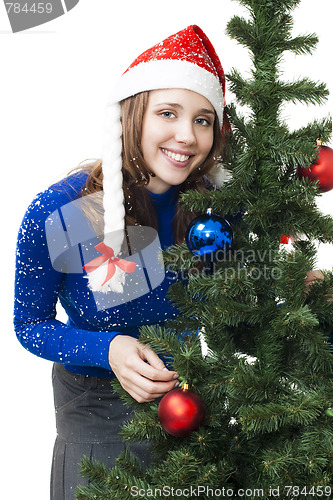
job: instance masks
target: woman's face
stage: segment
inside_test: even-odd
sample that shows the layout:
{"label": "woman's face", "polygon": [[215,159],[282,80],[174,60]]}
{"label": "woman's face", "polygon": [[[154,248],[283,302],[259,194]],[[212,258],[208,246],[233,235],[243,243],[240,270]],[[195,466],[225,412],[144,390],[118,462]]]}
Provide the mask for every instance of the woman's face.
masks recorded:
{"label": "woman's face", "polygon": [[158,193],[166,192],[171,186],[183,183],[192,171],[199,167],[209,154],[213,144],[213,135],[215,114],[213,107],[206,98],[192,91],[182,89],[150,90],[146,110],[144,114],[142,127],[141,148],[148,171],[154,173],[156,177],[151,177],[147,187],[151,192]]}

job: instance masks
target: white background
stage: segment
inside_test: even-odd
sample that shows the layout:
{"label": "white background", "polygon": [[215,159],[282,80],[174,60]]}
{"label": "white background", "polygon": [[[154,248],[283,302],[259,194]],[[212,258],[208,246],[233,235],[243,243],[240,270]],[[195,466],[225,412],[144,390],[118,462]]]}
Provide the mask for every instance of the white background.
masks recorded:
{"label": "white background", "polygon": [[[82,160],[100,156],[104,107],[113,83],[138,54],[159,41],[191,24],[197,24],[206,32],[219,54],[226,73],[234,66],[245,74],[250,66],[247,51],[228,38],[224,32],[227,21],[235,14],[246,13],[237,3],[230,0],[169,0],[165,2],[128,0],[124,1],[100,0],[80,0],[79,4],[67,14],[49,23],[24,32],[12,34],[3,3],[0,3],[0,31],[1,91],[0,96],[2,192],[1,207],[3,234],[1,248],[1,267],[5,282],[2,288],[1,313],[3,324],[1,335],[1,373],[3,402],[1,407],[2,487],[3,498],[45,500],[49,499],[49,474],[55,430],[50,376],[51,363],[28,354],[16,340],[12,325],[12,308],[15,243],[17,232],[25,210],[35,194],[66,174]],[[303,0],[295,13],[295,34],[314,32],[321,38],[314,56],[286,56],[284,64],[285,78],[307,77],[326,82],[332,93],[333,83],[331,64],[333,0]],[[332,96],[324,107],[287,106],[284,113],[291,128],[303,126],[314,118],[326,116],[332,111]],[[321,268],[332,268],[331,247],[325,246],[320,249],[319,264]],[[333,191],[321,196],[320,205],[324,213],[332,212]],[[233,99],[228,92],[227,101]]]}

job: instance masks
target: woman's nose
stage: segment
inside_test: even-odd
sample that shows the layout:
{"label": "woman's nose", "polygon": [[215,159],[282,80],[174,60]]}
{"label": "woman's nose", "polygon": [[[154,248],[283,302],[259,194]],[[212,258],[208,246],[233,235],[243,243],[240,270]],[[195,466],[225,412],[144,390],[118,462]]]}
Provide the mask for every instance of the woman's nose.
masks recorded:
{"label": "woman's nose", "polygon": [[189,123],[186,121],[181,121],[178,125],[175,136],[176,141],[184,144],[191,145],[195,143],[196,139],[193,127],[193,122]]}

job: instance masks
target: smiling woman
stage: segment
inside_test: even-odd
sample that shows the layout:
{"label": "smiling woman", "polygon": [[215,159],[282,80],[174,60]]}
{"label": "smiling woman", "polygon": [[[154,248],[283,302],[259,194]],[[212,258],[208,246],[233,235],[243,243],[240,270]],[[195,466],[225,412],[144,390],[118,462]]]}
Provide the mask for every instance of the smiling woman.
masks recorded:
{"label": "smiling woman", "polygon": [[[36,355],[54,362],[53,383],[57,430],[57,437],[54,449],[51,488],[51,500],[75,500],[75,487],[83,481],[79,474],[79,464],[83,454],[99,460],[111,467],[124,446],[119,433],[120,427],[129,416],[127,408],[119,397],[111,391],[109,381],[116,376],[124,389],[139,403],[152,401],[168,392],[178,384],[176,372],[168,369],[152,349],[138,342],[141,325],[162,324],[179,314],[177,308],[168,301],[167,293],[176,276],[168,270],[158,283],[146,282],[147,264],[136,257],[154,243],[153,262],[161,250],[184,239],[187,223],[197,215],[183,210],[178,202],[180,193],[190,189],[201,191],[210,187],[206,175],[214,170],[222,153],[223,136],[228,127],[224,117],[224,73],[217,55],[206,35],[196,26],[190,26],[140,55],[121,77],[108,105],[103,157],[39,194],[27,210],[18,238],[15,305],[15,327],[18,338],[25,348]],[[149,462],[149,449],[145,443],[130,445],[143,464]],[[59,254],[59,248],[74,257],[59,268],[53,267],[52,255]],[[59,299],[68,315],[67,325],[56,319],[56,304]],[[142,225],[152,226],[157,230],[147,244]],[[129,246],[140,249],[133,255],[128,250]],[[52,228],[52,238],[48,238],[46,226]]]}

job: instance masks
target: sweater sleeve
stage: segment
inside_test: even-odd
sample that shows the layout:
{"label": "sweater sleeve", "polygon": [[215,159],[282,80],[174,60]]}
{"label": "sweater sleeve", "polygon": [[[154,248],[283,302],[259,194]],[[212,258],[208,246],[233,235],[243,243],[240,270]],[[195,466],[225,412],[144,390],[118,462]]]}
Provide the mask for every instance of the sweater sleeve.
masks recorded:
{"label": "sweater sleeve", "polygon": [[19,231],[16,252],[15,290],[14,305],[14,325],[16,334],[22,346],[36,355],[49,360],[69,365],[96,367],[111,370],[108,360],[109,343],[119,332],[103,332],[84,330],[69,326],[56,319],[56,305],[63,278],[63,274],[53,269],[49,256],[45,232],[45,221],[52,209],[45,200],[45,194],[40,194],[34,201],[27,210]]}

